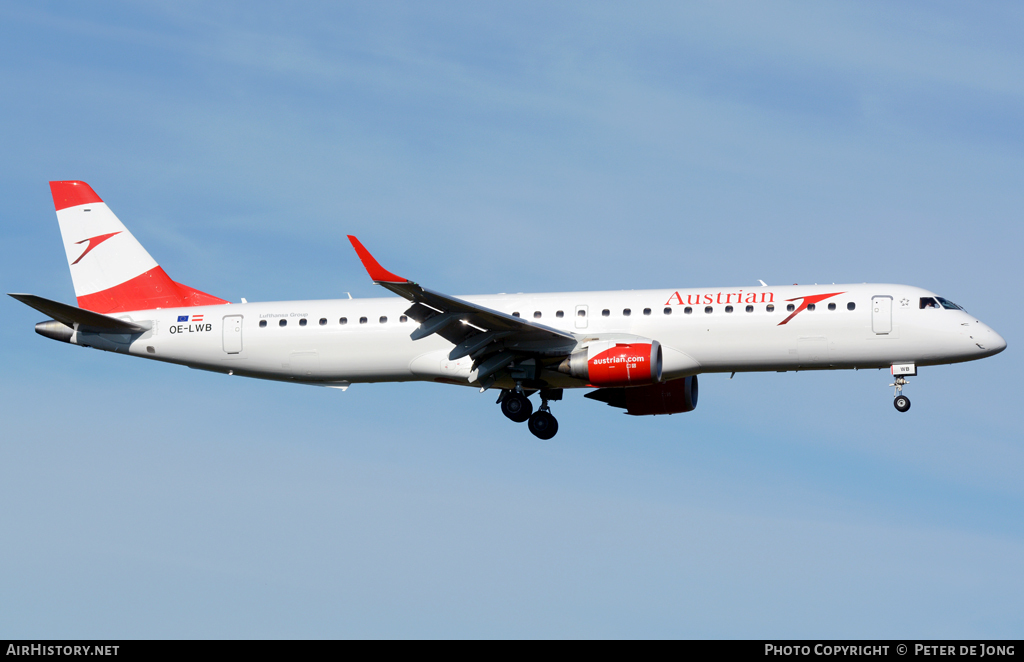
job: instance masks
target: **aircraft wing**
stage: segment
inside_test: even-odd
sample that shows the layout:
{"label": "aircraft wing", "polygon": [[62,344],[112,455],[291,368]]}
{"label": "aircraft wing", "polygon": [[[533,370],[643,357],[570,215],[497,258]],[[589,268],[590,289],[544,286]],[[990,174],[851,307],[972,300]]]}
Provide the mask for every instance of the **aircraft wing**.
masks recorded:
{"label": "aircraft wing", "polygon": [[527,357],[554,357],[567,355],[577,343],[577,338],[572,334],[536,323],[425,288],[414,282],[398,276],[383,268],[357,239],[350,235],[349,239],[373,281],[413,303],[405,314],[421,324],[411,335],[412,340],[419,340],[435,333],[456,345],[449,355],[450,361],[471,355],[477,372],[475,378],[482,382],[517,359]]}

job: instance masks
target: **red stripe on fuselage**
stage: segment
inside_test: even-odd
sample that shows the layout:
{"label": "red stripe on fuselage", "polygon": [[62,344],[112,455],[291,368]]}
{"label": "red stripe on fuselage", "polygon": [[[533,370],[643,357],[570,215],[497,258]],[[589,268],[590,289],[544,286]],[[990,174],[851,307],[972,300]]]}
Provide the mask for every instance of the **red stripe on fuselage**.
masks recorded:
{"label": "red stripe on fuselage", "polygon": [[163,308],[188,307],[225,304],[227,301],[175,282],[158,266],[117,286],[94,293],[76,297],[80,308],[104,314]]}

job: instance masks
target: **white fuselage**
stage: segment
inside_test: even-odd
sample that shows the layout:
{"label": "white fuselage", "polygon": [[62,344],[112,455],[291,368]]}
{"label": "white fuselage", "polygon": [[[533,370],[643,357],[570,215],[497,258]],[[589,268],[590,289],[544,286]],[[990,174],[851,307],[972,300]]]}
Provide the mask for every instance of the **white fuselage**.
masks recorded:
{"label": "white fuselage", "polygon": [[[936,296],[926,290],[904,285],[862,284],[742,288],[589,292],[464,296],[466,301],[576,335],[581,344],[599,336],[629,335],[658,340],[664,349],[664,380],[705,372],[777,371],[819,369],[884,368],[894,363],[945,364],[987,357],[1002,350],[1006,344],[996,332],[963,310],[938,307],[920,308],[921,299]],[[193,367],[251,377],[338,386],[361,382],[425,380],[470,385],[471,358],[448,361],[453,344],[435,334],[414,342],[409,336],[418,323],[403,316],[410,303],[398,297],[251,303],[142,311],[113,315],[149,327],[142,336],[76,333],[70,342]],[[587,383],[551,369],[543,375],[552,387],[584,387]],[[828,294],[811,308],[799,309],[805,301]]]}

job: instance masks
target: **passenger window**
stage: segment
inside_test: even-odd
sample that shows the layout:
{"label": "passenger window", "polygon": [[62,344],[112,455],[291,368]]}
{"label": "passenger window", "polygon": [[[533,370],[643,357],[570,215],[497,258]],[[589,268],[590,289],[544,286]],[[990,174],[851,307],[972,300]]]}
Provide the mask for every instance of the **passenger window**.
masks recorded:
{"label": "passenger window", "polygon": [[281,319],[279,322],[279,326],[281,327],[285,327],[287,324],[287,320],[285,319]]}
{"label": "passenger window", "polygon": [[690,315],[691,313],[692,315],[692,307],[688,306],[684,308],[684,314]]}
{"label": "passenger window", "polygon": [[402,315],[399,319],[400,323],[405,323],[408,321],[408,317],[406,315]]}
{"label": "passenger window", "polygon": [[299,321],[299,325],[304,327],[305,326],[307,325],[307,319],[305,318],[301,318]]}
{"label": "passenger window", "polygon": [[602,316],[605,317],[609,317],[610,315],[610,311],[609,309],[606,309],[602,310]]}
{"label": "passenger window", "polygon": [[388,319],[386,316],[381,316],[379,319],[379,323],[382,324],[383,324],[387,323]]}
{"label": "passenger window", "polygon": [[928,297],[920,297],[919,309],[940,309],[940,305],[934,298]]}
{"label": "passenger window", "polygon": [[520,317],[520,313],[517,311],[516,311],[512,313],[512,316],[519,318]]}
{"label": "passenger window", "polygon": [[847,308],[850,312],[851,311],[855,310],[856,306],[854,302],[850,302],[847,304]]}
{"label": "passenger window", "polygon": [[580,309],[577,313],[578,317],[585,317],[586,315],[586,310],[584,309]]}
{"label": "passenger window", "polygon": [[542,313],[539,311],[535,311],[533,315],[534,319],[538,319],[542,317]]}
{"label": "passenger window", "polygon": [[833,311],[836,310],[836,304],[834,303],[829,303],[828,305],[828,309],[829,311]]}
{"label": "passenger window", "polygon": [[746,312],[748,313],[752,313],[754,310],[754,306],[751,305],[747,305],[745,309]]}
{"label": "passenger window", "polygon": [[320,326],[323,326],[327,324],[327,319],[325,318],[320,318],[319,323]]}
{"label": "passenger window", "polygon": [[368,321],[367,317],[360,317],[359,322],[361,324],[366,324]]}
{"label": "passenger window", "polygon": [[627,317],[631,315],[631,309],[627,308],[623,310],[623,316]]}
{"label": "passenger window", "polygon": [[647,316],[651,315],[651,311],[652,312],[650,308],[646,308],[643,310],[643,314],[646,316]]}
{"label": "passenger window", "polygon": [[816,308],[816,304],[815,304],[812,303],[807,305],[807,310],[810,311],[814,311]]}
{"label": "passenger window", "polygon": [[260,320],[259,325],[260,328],[265,328],[267,325],[267,321],[265,320]]}
{"label": "passenger window", "polygon": [[774,313],[775,308],[773,304],[768,304],[766,307],[766,312],[770,313]]}
{"label": "passenger window", "polygon": [[708,306],[704,308],[706,314],[710,314],[713,312],[713,308],[712,306]]}
{"label": "passenger window", "polygon": [[347,324],[347,318],[345,317],[341,317],[339,320],[339,324],[342,325],[343,325]]}
{"label": "passenger window", "polygon": [[558,310],[555,315],[557,319],[558,318],[563,318],[564,316],[564,311],[560,310]]}
{"label": "passenger window", "polygon": [[732,313],[733,311],[733,306],[729,305],[728,304],[725,308],[725,312],[728,313]]}
{"label": "passenger window", "polygon": [[787,311],[790,312],[794,311],[795,309],[795,305],[791,303],[787,305]]}
{"label": "passenger window", "polygon": [[672,310],[671,307],[665,307],[663,312],[664,312],[665,315],[670,315],[672,314]]}

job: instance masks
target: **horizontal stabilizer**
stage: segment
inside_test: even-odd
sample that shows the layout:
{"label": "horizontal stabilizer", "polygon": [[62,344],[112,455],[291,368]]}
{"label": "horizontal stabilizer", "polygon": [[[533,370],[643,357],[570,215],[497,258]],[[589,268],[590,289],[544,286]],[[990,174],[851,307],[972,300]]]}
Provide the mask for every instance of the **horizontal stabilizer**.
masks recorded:
{"label": "horizontal stabilizer", "polygon": [[13,293],[8,295],[73,329],[76,323],[83,327],[109,332],[120,333],[144,333],[146,328],[137,324],[48,299],[34,295]]}

